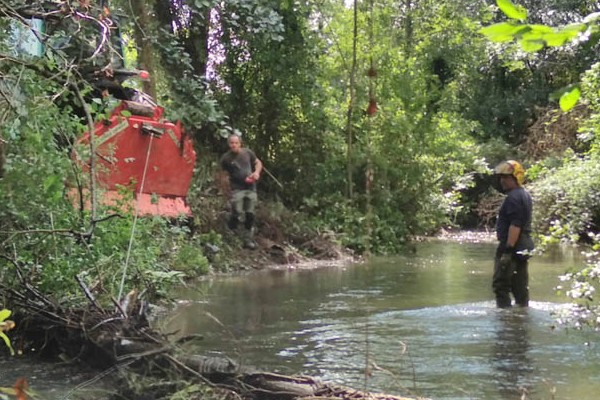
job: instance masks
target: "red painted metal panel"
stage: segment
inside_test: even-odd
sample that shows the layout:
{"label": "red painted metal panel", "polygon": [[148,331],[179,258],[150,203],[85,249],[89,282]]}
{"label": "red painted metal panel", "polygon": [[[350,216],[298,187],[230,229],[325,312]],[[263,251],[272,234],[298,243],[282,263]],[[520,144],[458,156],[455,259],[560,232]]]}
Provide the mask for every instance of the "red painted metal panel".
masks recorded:
{"label": "red painted metal panel", "polygon": [[[179,122],[173,123],[162,119],[163,109],[159,107],[154,107],[152,116],[130,115],[124,116],[122,111],[127,109],[127,103],[123,101],[112,113],[109,119],[97,123],[95,127],[95,138],[97,161],[97,179],[101,186],[108,190],[117,190],[120,186],[131,187],[137,196],[141,188],[146,160],[148,160],[145,179],[142,192],[155,197],[155,204],[164,203],[163,207],[148,207],[153,203],[139,198],[138,203],[145,203],[144,210],[151,210],[150,214],[172,215],[174,210],[180,209],[182,213],[189,214],[189,210],[184,201],[191,183],[196,156],[190,138],[186,136]],[[77,144],[75,154],[84,167],[89,170],[89,157],[83,157],[89,145],[89,133],[86,133]],[[185,211],[181,208],[185,205]]]}

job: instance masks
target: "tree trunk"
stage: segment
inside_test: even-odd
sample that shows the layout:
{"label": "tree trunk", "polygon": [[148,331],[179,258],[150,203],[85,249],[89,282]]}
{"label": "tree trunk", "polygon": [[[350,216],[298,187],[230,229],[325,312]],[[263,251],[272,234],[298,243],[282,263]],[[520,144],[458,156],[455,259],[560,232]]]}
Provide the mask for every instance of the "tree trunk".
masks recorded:
{"label": "tree trunk", "polygon": [[155,69],[154,58],[153,56],[154,52],[152,45],[152,40],[149,35],[150,25],[150,17],[148,13],[148,7],[152,7],[146,0],[130,0],[131,8],[135,22],[134,25],[134,36],[138,51],[139,64],[140,68],[147,70],[150,75],[150,79],[143,82],[143,91],[156,99]]}
{"label": "tree trunk", "polygon": [[208,40],[209,28],[208,21],[210,21],[210,8],[202,12],[204,13],[194,12],[192,13],[192,17],[189,34],[184,43],[186,51],[190,54],[193,68],[196,75],[202,77],[206,76],[209,52]]}

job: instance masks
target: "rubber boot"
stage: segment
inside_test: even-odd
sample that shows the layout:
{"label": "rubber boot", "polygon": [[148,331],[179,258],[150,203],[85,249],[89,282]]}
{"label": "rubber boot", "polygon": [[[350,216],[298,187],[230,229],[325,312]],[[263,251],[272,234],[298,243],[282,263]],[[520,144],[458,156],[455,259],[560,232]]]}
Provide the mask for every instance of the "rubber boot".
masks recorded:
{"label": "rubber boot", "polygon": [[510,308],[512,307],[511,300],[510,296],[507,294],[498,294],[497,292],[496,297],[496,304],[497,308]]}
{"label": "rubber boot", "polygon": [[245,229],[244,246],[246,248],[253,250],[257,248],[257,245],[253,238],[254,234],[254,228],[250,228],[252,229]]}
{"label": "rubber boot", "polygon": [[239,220],[238,216],[234,213],[231,213],[227,222],[227,227],[233,232],[235,232],[238,226]]}
{"label": "rubber boot", "polygon": [[257,245],[254,240],[254,214],[250,213],[246,213],[246,217],[244,223],[245,230],[244,247],[251,249],[256,249]]}

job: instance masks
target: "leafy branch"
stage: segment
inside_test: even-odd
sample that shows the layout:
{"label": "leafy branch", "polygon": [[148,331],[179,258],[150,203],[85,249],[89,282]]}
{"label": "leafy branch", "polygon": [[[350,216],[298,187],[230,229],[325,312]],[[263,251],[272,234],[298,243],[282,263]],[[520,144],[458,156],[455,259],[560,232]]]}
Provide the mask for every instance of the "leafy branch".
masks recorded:
{"label": "leafy branch", "polygon": [[[525,52],[537,52],[547,47],[561,47],[570,43],[591,41],[595,42],[599,41],[598,33],[600,33],[600,11],[588,15],[580,22],[559,27],[555,27],[539,24],[532,24],[522,23],[528,18],[528,12],[523,6],[517,5],[510,0],[497,0],[496,2],[500,10],[508,17],[510,21],[498,23],[482,28],[479,32],[490,40],[498,43],[516,41]],[[564,88],[557,93],[560,107],[564,112],[573,108],[579,100],[581,93],[579,84],[573,84]]]}

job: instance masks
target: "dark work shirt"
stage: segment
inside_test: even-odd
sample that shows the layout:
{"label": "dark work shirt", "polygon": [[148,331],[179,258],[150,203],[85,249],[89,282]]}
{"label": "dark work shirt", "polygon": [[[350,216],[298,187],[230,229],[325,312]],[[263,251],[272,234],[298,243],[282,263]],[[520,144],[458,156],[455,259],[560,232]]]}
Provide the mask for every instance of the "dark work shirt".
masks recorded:
{"label": "dark work shirt", "polygon": [[231,189],[234,190],[256,190],[256,184],[254,183],[249,184],[244,181],[254,170],[254,166],[257,158],[253,151],[245,148],[241,148],[238,154],[229,151],[222,156],[220,161],[221,167],[229,174]]}
{"label": "dark work shirt", "polygon": [[502,244],[506,243],[508,237],[508,233],[510,225],[520,227],[523,233],[528,234],[531,232],[532,208],[532,199],[529,193],[524,188],[520,187],[512,190],[508,193],[500,208],[496,225],[496,230],[497,238]]}

